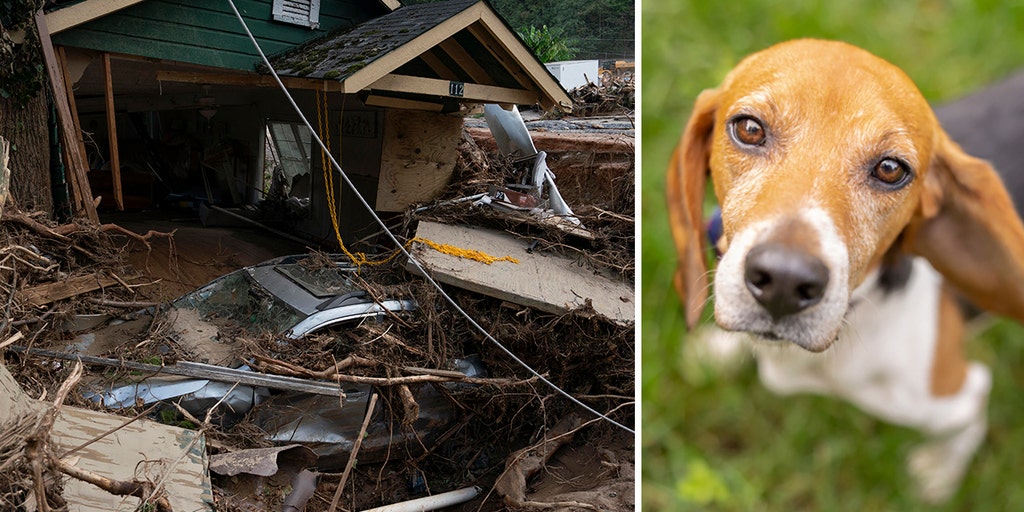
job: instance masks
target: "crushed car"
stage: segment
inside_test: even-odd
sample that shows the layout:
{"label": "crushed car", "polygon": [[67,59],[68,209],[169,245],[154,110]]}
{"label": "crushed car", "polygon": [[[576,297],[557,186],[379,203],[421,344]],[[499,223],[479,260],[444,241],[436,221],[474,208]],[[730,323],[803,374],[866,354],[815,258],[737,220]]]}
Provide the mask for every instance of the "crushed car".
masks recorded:
{"label": "crushed car", "polygon": [[[278,343],[290,343],[331,328],[341,331],[362,321],[379,321],[390,315],[408,315],[417,310],[417,302],[408,298],[375,298],[353,278],[357,270],[343,255],[315,258],[303,254],[278,258],[231,272],[177,299],[159,312],[168,321],[171,338],[195,360],[155,368],[146,378],[126,383],[100,382],[83,395],[109,408],[127,408],[160,403],[173,410],[174,404],[200,419],[212,408],[217,407],[216,421],[226,426],[247,418],[266,432],[266,439],[277,444],[301,443],[314,449],[321,468],[343,463],[358,433],[372,385],[337,383],[256,373],[220,333],[241,331],[255,335],[273,335]],[[429,438],[431,432],[447,424],[452,415],[451,404],[431,385],[421,385],[413,395],[420,408],[413,426],[400,436],[391,415],[382,409],[375,413],[362,446],[360,458],[374,458],[374,452],[386,453],[390,443]],[[94,363],[126,339],[125,330],[142,329],[151,324],[156,311],[151,308],[77,336],[67,352],[87,357]],[[452,360],[452,369],[471,377],[486,375],[477,357]],[[265,376],[265,385],[249,384],[248,374]],[[182,368],[195,377],[165,376]],[[127,368],[145,372],[144,365],[123,365]],[[301,379],[314,388],[295,387]]]}

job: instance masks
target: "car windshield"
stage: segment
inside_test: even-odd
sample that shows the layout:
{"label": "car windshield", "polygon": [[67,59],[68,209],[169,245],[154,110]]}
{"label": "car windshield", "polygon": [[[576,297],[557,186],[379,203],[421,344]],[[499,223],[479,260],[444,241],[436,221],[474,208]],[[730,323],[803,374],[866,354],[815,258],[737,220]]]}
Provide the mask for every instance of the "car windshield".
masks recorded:
{"label": "car windshield", "polygon": [[251,332],[269,332],[278,334],[289,329],[305,316],[286,303],[265,290],[252,280],[245,271],[236,271],[178,299],[172,304],[176,307],[194,309],[200,312],[203,319],[224,327],[239,327]]}

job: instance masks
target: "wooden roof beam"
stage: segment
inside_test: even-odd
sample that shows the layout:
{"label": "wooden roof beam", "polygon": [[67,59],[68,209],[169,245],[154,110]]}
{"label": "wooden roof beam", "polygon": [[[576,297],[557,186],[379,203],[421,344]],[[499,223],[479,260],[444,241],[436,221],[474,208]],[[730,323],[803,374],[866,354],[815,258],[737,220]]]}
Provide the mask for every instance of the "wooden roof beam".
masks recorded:
{"label": "wooden roof beam", "polygon": [[458,75],[449,68],[432,50],[424,53],[419,56],[436,74],[442,78],[450,80],[458,80]]}
{"label": "wooden roof beam", "polygon": [[470,83],[463,84],[463,95],[459,96],[451,94],[451,81],[401,75],[388,74],[366,87],[370,90],[407,93],[454,98],[462,102],[511,104],[532,105],[540,102],[540,95],[535,91],[514,89]]}
{"label": "wooden roof beam", "polygon": [[439,47],[451,57],[471,78],[474,82],[484,85],[497,85],[493,79],[479,64],[476,59],[472,56],[453,38],[448,38],[439,44]]}
{"label": "wooden roof beam", "polygon": [[53,11],[44,16],[51,35],[66,30],[139,3],[144,0],[88,0]]}

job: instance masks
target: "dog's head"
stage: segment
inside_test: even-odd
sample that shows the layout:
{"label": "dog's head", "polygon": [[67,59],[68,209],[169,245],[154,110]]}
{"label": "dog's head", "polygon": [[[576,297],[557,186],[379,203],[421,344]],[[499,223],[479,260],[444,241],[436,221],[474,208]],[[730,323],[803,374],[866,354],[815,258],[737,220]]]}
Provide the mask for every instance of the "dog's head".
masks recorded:
{"label": "dog's head", "polygon": [[722,255],[715,277],[715,320],[724,329],[750,332],[768,339],[787,339],[810,351],[824,351],[838,337],[854,291],[888,254],[901,251],[923,256],[965,295],[983,308],[1024,320],[1024,229],[997,174],[987,163],[964,153],[942,130],[926,100],[903,71],[868,52],[838,41],[798,40],[777,45],[745,58],[725,79],[719,88],[701,93],[668,171],[668,205],[679,261],[675,283],[686,307],[688,325],[694,325],[708,296],[703,210],[708,172],[721,208],[723,233],[718,245]]}

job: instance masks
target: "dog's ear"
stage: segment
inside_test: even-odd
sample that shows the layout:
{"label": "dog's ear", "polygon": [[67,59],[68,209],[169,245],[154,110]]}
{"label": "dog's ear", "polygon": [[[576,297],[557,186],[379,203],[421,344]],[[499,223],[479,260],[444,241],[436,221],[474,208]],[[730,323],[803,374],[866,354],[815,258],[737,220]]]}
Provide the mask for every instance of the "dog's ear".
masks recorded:
{"label": "dog's ear", "polygon": [[967,154],[945,134],[941,132],[926,182],[917,216],[911,227],[909,241],[911,250],[923,256],[970,300],[981,308],[1024,322],[1024,227],[1000,178],[990,164]]}
{"label": "dog's ear", "polygon": [[699,95],[680,142],[673,154],[667,173],[667,200],[670,223],[678,258],[678,265],[673,283],[685,307],[687,326],[691,328],[697,323],[708,295],[708,280],[705,256],[705,241],[703,221],[703,205],[718,95],[716,90],[707,90]]}

